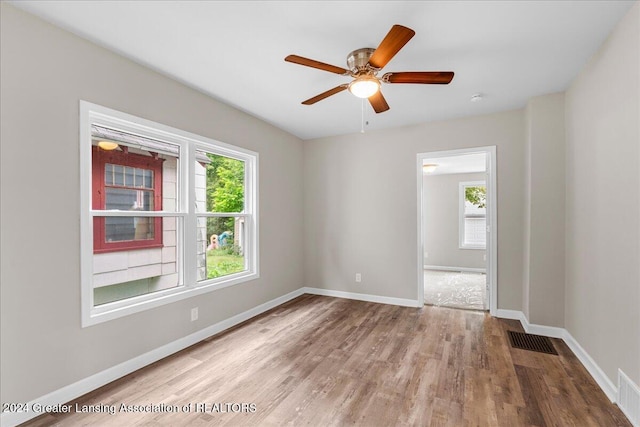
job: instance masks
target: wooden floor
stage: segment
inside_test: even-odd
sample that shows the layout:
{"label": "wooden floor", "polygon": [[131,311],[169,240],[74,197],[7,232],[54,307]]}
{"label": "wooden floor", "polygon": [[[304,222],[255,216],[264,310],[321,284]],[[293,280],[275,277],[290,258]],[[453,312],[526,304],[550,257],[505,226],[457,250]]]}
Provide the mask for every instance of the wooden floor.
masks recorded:
{"label": "wooden floor", "polygon": [[[114,404],[117,412],[121,405],[165,405],[169,407],[193,404],[187,413],[154,412],[78,413],[42,416],[24,425],[97,426],[198,426],[202,425],[261,426],[281,425],[442,426],[631,426],[620,410],[609,401],[562,340],[553,340],[559,356],[509,348],[506,330],[522,331],[519,322],[494,319],[484,313],[435,307],[409,308],[326,297],[305,295],[236,327],[118,380],[71,403],[96,408]],[[205,412],[198,411],[196,404],[206,404]]]}

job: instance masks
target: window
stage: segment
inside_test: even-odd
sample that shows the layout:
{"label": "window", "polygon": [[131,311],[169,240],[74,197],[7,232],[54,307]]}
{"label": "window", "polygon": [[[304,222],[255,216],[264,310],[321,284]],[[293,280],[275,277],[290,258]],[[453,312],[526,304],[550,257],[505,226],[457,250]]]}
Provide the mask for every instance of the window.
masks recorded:
{"label": "window", "polygon": [[257,278],[258,274],[257,229],[257,153],[172,128],[85,102],[81,102],[81,236],[82,314],[83,327]]}
{"label": "window", "polygon": [[206,183],[205,188],[199,192],[203,197],[196,200],[196,207],[198,222],[198,240],[204,243],[198,245],[198,256],[200,263],[198,274],[198,282],[240,272],[246,269],[244,251],[246,245],[245,238],[245,216],[242,214],[244,210],[244,190],[245,162],[241,160],[227,157],[208,152],[201,152],[201,156],[207,163],[198,160],[195,166],[197,179]]}
{"label": "window", "polygon": [[486,186],[484,181],[476,181],[474,182],[461,182],[459,185],[459,225],[459,247],[462,249],[486,249]]}
{"label": "window", "polygon": [[[107,151],[96,145],[92,147],[92,207],[97,210],[146,211],[162,211],[162,193],[163,159],[150,153],[146,155],[130,153],[127,146],[119,145],[116,149]],[[94,253],[135,249],[162,247],[162,218],[138,217],[94,217]]]}

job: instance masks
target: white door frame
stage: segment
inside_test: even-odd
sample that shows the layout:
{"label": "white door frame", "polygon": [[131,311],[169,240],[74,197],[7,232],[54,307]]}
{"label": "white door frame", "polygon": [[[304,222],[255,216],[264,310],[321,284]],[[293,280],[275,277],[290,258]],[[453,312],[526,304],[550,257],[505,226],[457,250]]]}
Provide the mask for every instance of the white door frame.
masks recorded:
{"label": "white door frame", "polygon": [[487,277],[489,285],[489,291],[487,296],[489,304],[489,311],[494,317],[497,311],[497,192],[496,179],[497,173],[496,146],[479,147],[434,152],[418,153],[416,165],[417,189],[417,207],[418,245],[417,250],[418,272],[417,298],[420,307],[424,304],[424,233],[425,227],[423,217],[423,160],[428,159],[480,153],[485,153],[487,160],[486,176],[487,190],[487,231],[488,235],[486,252],[487,256]]}

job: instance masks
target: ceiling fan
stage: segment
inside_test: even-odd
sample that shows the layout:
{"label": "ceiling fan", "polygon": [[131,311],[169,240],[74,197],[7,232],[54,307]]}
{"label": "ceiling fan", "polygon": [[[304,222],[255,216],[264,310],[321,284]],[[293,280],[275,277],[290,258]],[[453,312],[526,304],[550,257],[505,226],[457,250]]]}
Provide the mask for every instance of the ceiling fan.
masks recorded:
{"label": "ceiling fan", "polygon": [[454,73],[449,71],[423,72],[387,72],[381,78],[376,75],[402,48],[416,33],[412,29],[399,25],[394,25],[376,49],[370,48],[363,48],[355,50],[347,56],[347,63],[348,69],[343,68],[295,55],[286,56],[285,61],[351,77],[355,79],[348,83],[342,84],[329,90],[302,102],[305,105],[311,105],[328,97],[348,89],[351,93],[360,98],[367,98],[376,113],[382,113],[390,108],[380,90],[381,83],[448,84],[453,79]]}

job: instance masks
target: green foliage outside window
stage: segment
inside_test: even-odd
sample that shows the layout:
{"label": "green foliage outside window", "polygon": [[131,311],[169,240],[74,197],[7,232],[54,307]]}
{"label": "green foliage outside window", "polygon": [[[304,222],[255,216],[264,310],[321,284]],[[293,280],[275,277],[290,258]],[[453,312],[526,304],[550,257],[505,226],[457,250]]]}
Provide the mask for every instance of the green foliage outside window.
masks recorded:
{"label": "green foliage outside window", "polygon": [[[208,153],[207,155],[211,161],[207,166],[206,172],[207,176],[207,212],[220,212],[239,213],[243,211],[244,207],[244,162],[226,157]],[[213,234],[219,235],[226,231],[233,232],[234,228],[234,218],[215,218],[208,221],[207,232],[208,237]]]}
{"label": "green foliage outside window", "polygon": [[473,187],[465,187],[465,200],[480,208],[486,208],[486,186],[475,186]]}

